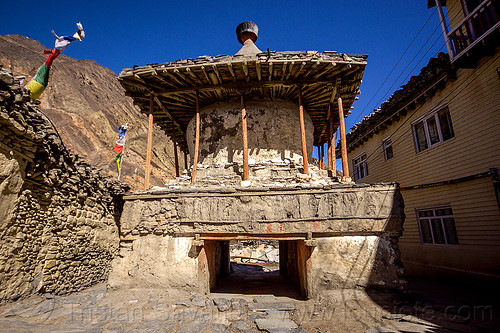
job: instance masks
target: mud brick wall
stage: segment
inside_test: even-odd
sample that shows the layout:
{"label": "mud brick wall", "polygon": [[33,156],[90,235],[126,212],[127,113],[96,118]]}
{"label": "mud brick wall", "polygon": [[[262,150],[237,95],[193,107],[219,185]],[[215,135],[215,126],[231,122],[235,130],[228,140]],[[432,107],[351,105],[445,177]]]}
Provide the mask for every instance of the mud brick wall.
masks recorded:
{"label": "mud brick wall", "polygon": [[118,230],[119,213],[121,209],[121,196],[127,186],[100,175],[98,170],[92,167],[76,155],[69,153],[50,123],[11,74],[0,67],[0,266],[0,303],[24,297],[35,292],[62,294],[80,290],[107,278],[111,260],[117,251],[119,243]]}

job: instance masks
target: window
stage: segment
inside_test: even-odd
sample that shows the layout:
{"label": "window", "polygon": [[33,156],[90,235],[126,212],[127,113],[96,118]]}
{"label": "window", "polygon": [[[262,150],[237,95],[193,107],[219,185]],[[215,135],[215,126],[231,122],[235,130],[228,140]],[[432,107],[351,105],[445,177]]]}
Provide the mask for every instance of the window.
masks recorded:
{"label": "window", "polygon": [[436,207],[438,208],[420,209],[417,210],[417,219],[420,232],[421,241],[422,243],[437,244],[443,244],[447,245],[454,244],[458,244],[457,234],[451,206]]}
{"label": "window", "polygon": [[444,107],[435,112],[432,113],[413,123],[413,131],[417,152],[420,152],[450,139],[454,137],[454,134],[452,126],[451,119],[448,107]]}
{"label": "window", "polygon": [[383,144],[385,160],[389,160],[389,159],[393,158],[393,152],[392,143],[390,138],[388,138],[383,140]]}
{"label": "window", "polygon": [[355,181],[365,177],[368,176],[368,171],[366,161],[366,157],[367,159],[366,153],[362,153],[353,159],[354,173],[354,179]]}

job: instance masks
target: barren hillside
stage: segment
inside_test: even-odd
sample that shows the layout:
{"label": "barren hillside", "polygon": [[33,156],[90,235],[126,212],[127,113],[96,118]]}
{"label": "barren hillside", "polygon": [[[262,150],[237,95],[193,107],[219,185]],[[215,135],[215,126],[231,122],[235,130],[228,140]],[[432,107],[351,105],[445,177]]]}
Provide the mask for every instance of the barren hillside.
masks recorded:
{"label": "barren hillside", "polygon": [[[141,188],[143,183],[147,136],[147,119],[132,102],[131,98],[125,96],[122,88],[116,79],[115,73],[91,60],[77,60],[63,54],[53,63],[48,86],[40,99],[42,108],[56,126],[66,146],[72,151],[86,157],[87,161],[101,169],[104,173],[117,177],[116,166],[114,160],[115,154],[112,149],[117,138],[117,129],[120,124],[129,123],[129,127],[122,167],[122,180],[129,183],[135,189]],[[19,35],[0,36],[0,63],[5,68],[13,71],[14,75],[27,75],[24,86],[35,74],[47,57],[43,54],[43,49],[49,49],[38,42]],[[151,185],[163,185],[166,179],[173,177],[173,144],[163,132],[155,128],[153,140],[153,152]]]}

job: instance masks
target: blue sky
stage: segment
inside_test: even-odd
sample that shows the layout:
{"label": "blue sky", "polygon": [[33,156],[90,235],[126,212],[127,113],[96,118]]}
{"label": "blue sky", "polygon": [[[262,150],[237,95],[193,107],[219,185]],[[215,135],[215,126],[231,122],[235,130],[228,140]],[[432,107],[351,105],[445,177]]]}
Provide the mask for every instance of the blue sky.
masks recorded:
{"label": "blue sky", "polygon": [[[435,8],[427,9],[425,0],[398,1],[394,0],[336,1],[259,1],[135,1],[124,0],[120,1],[53,1],[45,3],[38,1],[9,1],[3,4],[0,13],[0,34],[20,34],[37,40],[49,47],[53,46],[54,38],[50,31],[54,29],[59,35],[68,35],[76,31],[75,22],[82,21],[87,36],[82,43],[75,42],[64,51],[66,55],[79,59],[90,59],[109,68],[118,74],[122,68],[196,57],[202,55],[235,54],[241,45],[236,40],[235,29],[237,24],[245,20],[252,20],[259,25],[259,37],[256,44],[262,50],[328,50],[349,53],[369,55],[359,98],[346,122],[347,129],[387,99],[396,89],[407,81],[410,74],[415,75],[440,50],[445,50],[438,17]],[[406,54],[389,77],[390,72],[408,47]]]}

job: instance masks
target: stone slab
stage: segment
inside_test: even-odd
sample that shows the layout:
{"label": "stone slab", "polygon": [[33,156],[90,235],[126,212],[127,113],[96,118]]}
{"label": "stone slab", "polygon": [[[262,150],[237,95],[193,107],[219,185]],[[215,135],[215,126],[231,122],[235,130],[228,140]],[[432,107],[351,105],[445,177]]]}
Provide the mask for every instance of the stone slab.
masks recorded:
{"label": "stone slab", "polygon": [[290,302],[273,302],[271,303],[249,303],[248,308],[249,306],[249,310],[254,311],[265,311],[269,310],[288,311],[292,311],[296,309],[296,305]]}
{"label": "stone slab", "polygon": [[269,332],[275,330],[291,329],[295,329],[299,326],[293,321],[289,319],[282,320],[278,319],[256,319],[255,321],[257,326],[260,330],[264,330]]}

